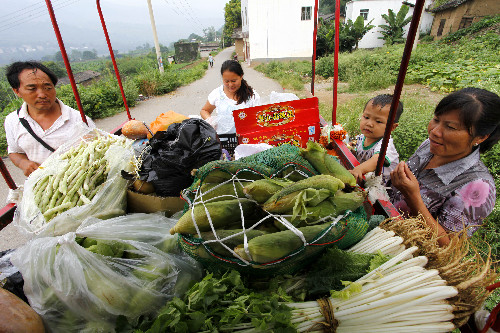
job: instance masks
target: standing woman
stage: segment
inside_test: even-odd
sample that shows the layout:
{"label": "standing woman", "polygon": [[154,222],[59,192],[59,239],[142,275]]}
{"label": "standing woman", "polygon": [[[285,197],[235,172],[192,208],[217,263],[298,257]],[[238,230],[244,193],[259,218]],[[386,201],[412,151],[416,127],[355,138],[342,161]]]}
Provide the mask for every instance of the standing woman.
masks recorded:
{"label": "standing woman", "polygon": [[449,244],[448,232],[459,231],[466,228],[469,237],[493,210],[496,198],[496,192],[494,179],[480,158],[480,153],[484,153],[494,146],[500,139],[500,97],[494,93],[479,88],[466,88],[450,94],[440,101],[428,126],[428,137],[408,160],[408,164],[401,162],[391,174],[393,191],[391,201],[400,212],[415,216],[421,213],[427,224],[436,229],[439,236],[438,242],[441,246]]}
{"label": "standing woman", "polygon": [[[227,60],[221,65],[222,85],[215,89],[209,94],[207,102],[203,107],[200,113],[201,117],[211,124],[216,130],[218,134],[227,134],[236,133],[235,125],[232,111],[259,105],[260,97],[257,92],[251,88],[243,77],[243,70],[239,62],[232,60]],[[215,115],[212,113],[216,110]]]}

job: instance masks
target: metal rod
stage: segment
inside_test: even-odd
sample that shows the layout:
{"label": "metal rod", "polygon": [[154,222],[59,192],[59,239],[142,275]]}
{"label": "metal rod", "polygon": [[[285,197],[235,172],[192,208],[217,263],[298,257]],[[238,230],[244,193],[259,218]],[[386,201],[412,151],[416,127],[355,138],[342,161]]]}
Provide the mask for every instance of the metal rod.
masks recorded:
{"label": "metal rod", "polygon": [[333,96],[332,119],[332,125],[336,124],[337,101],[338,79],[338,65],[339,43],[340,17],[340,0],[336,0],[335,9],[335,38],[334,63],[334,69],[333,92]]}
{"label": "metal rod", "polygon": [[0,158],[0,172],[1,172],[3,177],[9,188],[13,190],[17,189],[17,184],[16,186],[15,182],[11,176],[5,164],[4,163],[2,158]]}
{"label": "metal rod", "polygon": [[121,93],[124,104],[127,114],[128,119],[130,120],[132,119],[126,99],[121,79],[117,65],[114,54],[111,44],[108,32],[106,26],[104,18],[102,12],[100,4],[100,0],[96,0],[97,8],[103,29],[107,43],[114,69],[115,73]]}
{"label": "metal rod", "polygon": [[402,89],[409,62],[411,55],[414,39],[417,32],[422,11],[424,6],[425,0],[417,0],[415,5],[412,19],[410,25],[402,59],[398,76],[394,91],[393,98],[391,105],[387,124],[385,130],[381,148],[379,155],[375,174],[377,176],[381,174],[387,148],[392,128],[395,120],[396,112],[398,107]]}
{"label": "metal rod", "polygon": [[318,9],[319,3],[318,5],[318,0],[315,0],[314,15],[314,19],[313,40],[313,46],[312,67],[312,74],[311,89],[311,93],[314,97],[315,72],[315,63],[316,59],[317,43],[317,27],[318,13]]}
{"label": "metal rod", "polygon": [[82,107],[79,95],[72,71],[61,35],[58,26],[53,9],[51,2],[51,0],[45,0],[52,23],[53,27],[60,49],[70,82],[72,87],[76,102],[82,118],[83,122],[88,125],[86,117]]}

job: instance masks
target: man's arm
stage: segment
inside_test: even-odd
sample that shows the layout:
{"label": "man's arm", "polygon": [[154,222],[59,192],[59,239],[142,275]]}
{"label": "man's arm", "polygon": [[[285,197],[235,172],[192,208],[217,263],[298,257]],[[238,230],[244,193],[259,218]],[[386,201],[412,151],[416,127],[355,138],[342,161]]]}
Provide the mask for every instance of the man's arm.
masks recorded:
{"label": "man's arm", "polygon": [[28,159],[26,155],[27,154],[17,153],[10,153],[9,156],[10,159],[13,163],[15,165],[19,168],[22,169],[25,176],[28,176],[39,167],[39,164]]}

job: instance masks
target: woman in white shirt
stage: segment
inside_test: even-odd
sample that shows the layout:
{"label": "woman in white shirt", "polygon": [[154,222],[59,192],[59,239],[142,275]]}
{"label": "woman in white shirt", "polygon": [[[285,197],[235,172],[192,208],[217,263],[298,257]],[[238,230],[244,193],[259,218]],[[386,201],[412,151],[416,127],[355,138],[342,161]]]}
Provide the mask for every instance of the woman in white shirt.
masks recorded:
{"label": "woman in white shirt", "polygon": [[[233,115],[233,110],[241,109],[259,105],[260,97],[256,91],[248,85],[247,81],[243,77],[243,70],[239,62],[232,60],[226,60],[221,67],[221,72],[223,84],[211,92],[206,103],[203,107],[200,113],[201,117],[213,126],[216,130],[218,134],[225,134],[236,133]],[[214,115],[214,109],[216,112]]]}

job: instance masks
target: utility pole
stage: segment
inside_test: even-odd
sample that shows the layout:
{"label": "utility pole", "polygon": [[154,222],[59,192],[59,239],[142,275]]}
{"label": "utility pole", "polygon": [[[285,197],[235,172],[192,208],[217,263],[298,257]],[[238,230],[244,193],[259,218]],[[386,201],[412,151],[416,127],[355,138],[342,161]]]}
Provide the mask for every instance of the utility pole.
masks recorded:
{"label": "utility pole", "polygon": [[163,73],[164,71],[163,63],[159,44],[158,39],[155,23],[152,6],[151,4],[151,0],[147,0],[149,9],[150,19],[152,27],[154,40],[157,58],[160,73]]}

